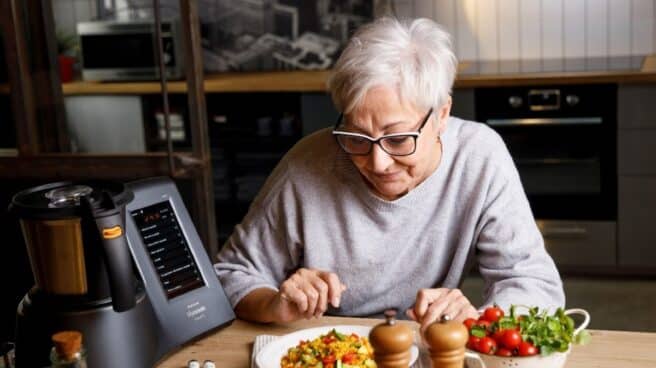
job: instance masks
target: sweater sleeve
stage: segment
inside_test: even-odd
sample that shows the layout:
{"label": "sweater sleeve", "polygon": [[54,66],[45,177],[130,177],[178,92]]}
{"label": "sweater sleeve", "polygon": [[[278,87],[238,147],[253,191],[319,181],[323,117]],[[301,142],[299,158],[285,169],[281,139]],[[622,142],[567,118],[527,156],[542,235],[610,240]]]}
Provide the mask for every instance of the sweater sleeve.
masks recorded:
{"label": "sweater sleeve", "polygon": [[237,305],[241,299],[254,290],[260,288],[266,288],[277,290],[278,286],[286,279],[287,273],[296,268],[300,258],[298,242],[290,241],[290,229],[285,228],[287,223],[293,223],[290,217],[296,217],[286,212],[294,206],[289,203],[294,200],[290,194],[291,188],[286,166],[281,162],[269,178],[252,204],[242,222],[236,226],[232,234],[218,254],[218,260],[214,267],[224,289],[233,307]]}
{"label": "sweater sleeve", "polygon": [[508,151],[500,137],[494,133],[492,154],[486,159],[485,178],[486,188],[481,189],[486,192],[481,216],[478,223],[476,250],[480,272],[484,280],[484,304],[481,308],[495,303],[507,310],[513,303],[552,309],[564,306],[565,298],[561,280],[553,260],[547,252],[540,232],[535,221],[520,180],[518,172]]}

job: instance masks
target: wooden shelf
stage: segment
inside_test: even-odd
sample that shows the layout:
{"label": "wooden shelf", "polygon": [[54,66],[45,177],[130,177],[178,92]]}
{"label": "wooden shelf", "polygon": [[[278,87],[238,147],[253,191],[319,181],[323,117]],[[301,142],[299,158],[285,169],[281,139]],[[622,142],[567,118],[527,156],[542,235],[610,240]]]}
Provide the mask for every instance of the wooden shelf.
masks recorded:
{"label": "wooden shelf", "polygon": [[[616,71],[568,72],[487,74],[461,74],[455,82],[455,88],[558,84],[603,83],[656,83],[656,54],[646,57],[641,70],[631,71],[620,70]],[[214,74],[206,76],[204,85],[206,93],[234,92],[326,92],[326,82],[330,71],[281,71],[277,72],[250,72]],[[159,94],[161,90],[158,82],[80,82],[63,83],[63,94],[70,95],[115,94],[120,95]],[[168,88],[169,93],[186,93],[186,81],[169,81]],[[0,94],[9,94],[9,86],[3,83],[0,87]],[[468,62],[463,62],[458,69],[465,70],[468,66]]]}
{"label": "wooden shelf", "polygon": [[[326,81],[329,71],[291,71],[287,72],[228,73],[206,75],[204,86],[206,93],[219,92],[322,92],[326,90]],[[161,90],[159,82],[117,82],[113,83],[95,82],[71,82],[63,85],[63,91],[65,95],[108,94],[159,94]],[[169,81],[168,86],[169,93],[186,93],[186,81]]]}

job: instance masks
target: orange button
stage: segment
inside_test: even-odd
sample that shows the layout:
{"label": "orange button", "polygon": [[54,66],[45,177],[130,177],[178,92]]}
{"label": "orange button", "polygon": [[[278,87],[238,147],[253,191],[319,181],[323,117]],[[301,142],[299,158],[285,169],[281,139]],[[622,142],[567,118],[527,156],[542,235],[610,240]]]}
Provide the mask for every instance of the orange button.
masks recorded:
{"label": "orange button", "polygon": [[122,228],[119,226],[115,226],[115,227],[103,229],[102,236],[103,234],[103,238],[108,239],[113,239],[121,236],[122,234]]}

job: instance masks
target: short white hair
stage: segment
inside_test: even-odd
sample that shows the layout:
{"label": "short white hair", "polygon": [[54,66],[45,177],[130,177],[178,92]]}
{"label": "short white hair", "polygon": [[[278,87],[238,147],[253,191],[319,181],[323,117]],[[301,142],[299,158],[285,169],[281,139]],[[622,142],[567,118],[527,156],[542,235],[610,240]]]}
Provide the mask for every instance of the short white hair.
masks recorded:
{"label": "short white hair", "polygon": [[439,108],[448,101],[457,70],[457,59],[452,49],[451,37],[445,30],[432,20],[424,18],[412,20],[400,20],[389,17],[382,17],[358,29],[350,40],[335,64],[328,80],[328,87],[336,108],[343,113],[349,113],[360,104],[369,89],[379,86],[391,86],[396,88],[402,100],[411,103],[420,108]]}

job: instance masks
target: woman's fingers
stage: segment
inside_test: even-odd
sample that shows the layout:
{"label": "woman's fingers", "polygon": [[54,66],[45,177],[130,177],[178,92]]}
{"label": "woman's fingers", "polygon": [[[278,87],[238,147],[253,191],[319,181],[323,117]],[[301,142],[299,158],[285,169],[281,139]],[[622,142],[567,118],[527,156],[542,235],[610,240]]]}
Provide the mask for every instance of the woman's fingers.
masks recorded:
{"label": "woman's fingers", "polygon": [[438,289],[423,289],[418,292],[417,299],[414,307],[405,312],[409,317],[420,323],[422,332],[432,323],[439,320],[446,315],[452,320],[462,321],[468,317],[477,318],[477,313],[475,309],[459,289],[451,289],[442,288]]}
{"label": "woman's fingers", "polygon": [[299,312],[306,318],[319,317],[327,310],[329,302],[334,306],[339,306],[342,292],[347,288],[339,280],[336,274],[329,272],[302,268],[297,271],[288,279],[280,287],[281,297],[295,303]]}
{"label": "woman's fingers", "polygon": [[422,320],[430,305],[441,298],[443,294],[447,293],[450,289],[441,288],[436,289],[421,289],[418,291],[416,300],[414,308],[414,314],[418,320]]}
{"label": "woman's fingers", "polygon": [[333,307],[338,308],[341,302],[341,298],[342,292],[346,290],[346,286],[343,284],[341,282],[336,274],[331,272],[323,272],[323,271],[318,274],[321,279],[327,284],[328,288],[328,300]]}

